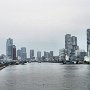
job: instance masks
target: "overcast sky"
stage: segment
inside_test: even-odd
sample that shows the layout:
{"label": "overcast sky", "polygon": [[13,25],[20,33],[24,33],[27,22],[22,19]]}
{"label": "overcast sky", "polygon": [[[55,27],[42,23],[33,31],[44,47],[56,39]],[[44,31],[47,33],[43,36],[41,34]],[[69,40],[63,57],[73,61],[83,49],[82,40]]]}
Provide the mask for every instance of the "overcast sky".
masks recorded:
{"label": "overcast sky", "polygon": [[17,47],[17,49],[18,49],[23,46],[27,47],[27,51],[29,54],[29,49],[35,49],[36,51],[40,50],[42,51],[47,50],[45,51],[53,50],[56,52],[54,53],[58,55],[58,49],[63,48],[64,48],[64,40],[65,34],[69,33],[78,37],[78,45],[79,45],[81,49],[86,49],[86,32],[87,28],[90,28],[90,0],[0,0],[0,54],[3,53],[5,53],[6,45],[6,39],[10,37],[13,39],[14,39],[14,43]]}

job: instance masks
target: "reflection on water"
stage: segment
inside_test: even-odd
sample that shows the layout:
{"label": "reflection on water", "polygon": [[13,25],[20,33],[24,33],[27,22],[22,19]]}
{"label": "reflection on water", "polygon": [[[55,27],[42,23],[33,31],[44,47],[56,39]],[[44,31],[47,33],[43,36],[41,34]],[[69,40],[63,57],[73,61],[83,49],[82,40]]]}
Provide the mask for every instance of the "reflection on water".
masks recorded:
{"label": "reflection on water", "polygon": [[10,66],[0,71],[0,90],[90,90],[90,65],[61,65],[58,63],[31,63],[24,65]]}

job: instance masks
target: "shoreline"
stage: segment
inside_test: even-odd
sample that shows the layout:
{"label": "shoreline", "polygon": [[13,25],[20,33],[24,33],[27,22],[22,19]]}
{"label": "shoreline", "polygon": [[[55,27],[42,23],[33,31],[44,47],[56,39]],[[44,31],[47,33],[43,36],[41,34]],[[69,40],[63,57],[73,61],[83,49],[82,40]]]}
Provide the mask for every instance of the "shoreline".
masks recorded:
{"label": "shoreline", "polygon": [[[73,63],[64,63],[66,64],[60,63],[62,65],[90,65],[90,63],[81,63],[77,64]],[[0,70],[4,69],[5,68],[10,65],[9,63],[8,65],[6,64],[7,65],[1,64],[0,64]],[[39,62],[41,63],[56,63],[58,62]],[[19,64],[11,64],[13,65],[21,65]],[[31,63],[36,63],[36,62],[28,62]],[[38,61],[37,64],[38,63],[39,63]]]}
{"label": "shoreline", "polygon": [[0,66],[0,70],[4,69],[6,66],[2,66],[1,68]]}

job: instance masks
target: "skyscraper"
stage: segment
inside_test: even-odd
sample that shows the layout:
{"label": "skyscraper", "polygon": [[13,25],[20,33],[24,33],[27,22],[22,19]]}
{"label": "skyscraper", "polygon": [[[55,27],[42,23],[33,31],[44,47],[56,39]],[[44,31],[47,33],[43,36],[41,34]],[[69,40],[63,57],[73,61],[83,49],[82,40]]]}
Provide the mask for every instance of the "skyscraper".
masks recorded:
{"label": "skyscraper", "polygon": [[72,52],[76,52],[74,51],[78,49],[77,42],[77,37],[73,36],[72,37]]}
{"label": "skyscraper", "polygon": [[40,58],[41,58],[41,51],[37,51],[37,57]]}
{"label": "skyscraper", "polygon": [[45,58],[49,58],[50,57],[50,53],[45,51],[44,52],[44,56]]}
{"label": "skyscraper", "polygon": [[30,50],[30,59],[35,59],[34,54],[34,50],[32,50],[34,49]]}
{"label": "skyscraper", "polygon": [[26,49],[26,47],[22,47],[21,50],[21,60],[26,60],[27,56]]}
{"label": "skyscraper", "polygon": [[26,52],[26,47],[21,47],[21,51],[24,52]]}
{"label": "skyscraper", "polygon": [[6,54],[7,58],[12,59],[13,59],[13,39],[9,38],[8,40],[7,38],[6,45]]}
{"label": "skyscraper", "polygon": [[65,37],[65,49],[67,50],[67,54],[69,57],[71,52],[72,46],[72,41],[71,34],[66,34]]}
{"label": "skyscraper", "polygon": [[90,56],[90,29],[87,29],[87,55]]}
{"label": "skyscraper", "polygon": [[21,59],[21,50],[19,48],[17,51],[17,56],[18,60]]}
{"label": "skyscraper", "polygon": [[53,51],[50,51],[50,57],[53,57]]}
{"label": "skyscraper", "polygon": [[38,51],[37,54],[37,58],[38,62],[41,62],[41,51]]}
{"label": "skyscraper", "polygon": [[73,36],[70,35],[72,34],[66,34],[65,37],[65,45],[66,55],[69,56],[69,60],[71,60],[72,61],[76,59],[75,54],[75,50],[79,49],[78,48],[77,43],[77,37]]}
{"label": "skyscraper", "polygon": [[47,52],[45,50],[44,52],[44,56],[46,59],[47,55]]}
{"label": "skyscraper", "polygon": [[16,60],[16,47],[17,46],[13,45],[13,60]]}
{"label": "skyscraper", "polygon": [[74,48],[75,49],[76,49],[77,43],[77,37],[73,36],[72,37],[72,45]]}
{"label": "skyscraper", "polygon": [[59,49],[59,61],[65,61],[66,57],[65,59],[66,53],[65,49]]}

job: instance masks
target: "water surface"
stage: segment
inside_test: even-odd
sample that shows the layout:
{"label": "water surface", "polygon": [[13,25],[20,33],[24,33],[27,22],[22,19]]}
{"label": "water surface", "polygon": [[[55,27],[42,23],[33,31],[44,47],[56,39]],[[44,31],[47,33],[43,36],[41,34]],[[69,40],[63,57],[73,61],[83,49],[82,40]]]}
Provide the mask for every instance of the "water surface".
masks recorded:
{"label": "water surface", "polygon": [[62,65],[58,63],[29,63],[25,65],[19,65],[9,66],[6,68],[0,71],[0,90],[90,90],[90,65]]}

